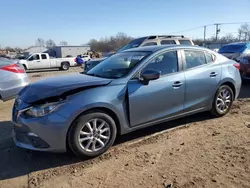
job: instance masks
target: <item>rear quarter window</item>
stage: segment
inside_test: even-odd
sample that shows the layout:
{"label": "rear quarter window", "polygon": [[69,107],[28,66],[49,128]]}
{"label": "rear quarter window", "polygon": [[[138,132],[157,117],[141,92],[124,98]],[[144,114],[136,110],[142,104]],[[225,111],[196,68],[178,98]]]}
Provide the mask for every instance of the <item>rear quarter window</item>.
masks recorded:
{"label": "rear quarter window", "polygon": [[205,56],[206,60],[207,63],[211,63],[215,61],[215,56],[209,53],[205,52]]}
{"label": "rear quarter window", "polygon": [[179,43],[182,44],[188,45],[192,45],[191,41],[189,40],[179,40]]}

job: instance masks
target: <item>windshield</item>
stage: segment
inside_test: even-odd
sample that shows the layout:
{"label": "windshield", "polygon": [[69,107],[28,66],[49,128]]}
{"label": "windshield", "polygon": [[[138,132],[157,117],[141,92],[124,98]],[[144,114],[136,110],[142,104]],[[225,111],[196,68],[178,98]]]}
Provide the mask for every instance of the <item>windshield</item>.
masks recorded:
{"label": "windshield", "polygon": [[106,78],[120,78],[124,76],[128,73],[144,58],[148,55],[149,55],[150,52],[121,52],[123,53],[118,53],[102,61],[102,62],[86,73],[88,75]]}
{"label": "windshield", "polygon": [[129,49],[138,47],[147,37],[141,37],[143,38],[139,38],[132,41],[126,45],[122,47],[122,48],[117,51],[118,52],[119,52]]}
{"label": "windshield", "polygon": [[237,44],[234,44],[230,45],[224,46],[219,49],[219,53],[241,53],[246,49],[246,45],[244,44],[239,44],[235,45]]}

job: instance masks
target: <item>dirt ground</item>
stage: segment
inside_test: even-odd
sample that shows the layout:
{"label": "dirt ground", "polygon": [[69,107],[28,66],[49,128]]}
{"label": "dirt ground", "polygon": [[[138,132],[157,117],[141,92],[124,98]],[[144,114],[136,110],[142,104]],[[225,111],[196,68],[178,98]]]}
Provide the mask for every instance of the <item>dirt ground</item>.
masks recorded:
{"label": "dirt ground", "polygon": [[[207,113],[198,114],[193,116],[147,128],[142,130],[118,137],[113,147],[105,154],[97,158],[89,160],[80,159],[70,154],[60,154],[36,152],[27,151],[16,147],[13,142],[11,136],[12,127],[10,121],[12,101],[4,103],[0,102],[0,188],[29,187],[27,188],[40,187],[60,188],[69,187],[79,188],[98,187],[124,187],[128,188],[137,187],[181,187],[186,188],[197,187],[231,187],[239,188],[250,187],[250,84],[243,84],[239,99],[234,104],[229,114],[221,118],[214,119]],[[51,71],[47,72],[34,72],[28,74],[33,81],[49,76],[67,73],[60,71]],[[80,68],[72,68],[69,72],[79,72]]]}

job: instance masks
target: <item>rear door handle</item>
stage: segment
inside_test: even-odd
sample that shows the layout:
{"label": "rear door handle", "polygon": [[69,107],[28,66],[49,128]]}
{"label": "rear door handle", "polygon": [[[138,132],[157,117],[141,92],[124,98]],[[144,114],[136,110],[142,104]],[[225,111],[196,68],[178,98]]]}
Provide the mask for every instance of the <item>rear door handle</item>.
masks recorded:
{"label": "rear door handle", "polygon": [[219,74],[215,72],[211,72],[210,75],[210,77],[215,77]]}
{"label": "rear door handle", "polygon": [[173,83],[172,86],[174,89],[178,89],[183,83],[184,82],[177,81]]}

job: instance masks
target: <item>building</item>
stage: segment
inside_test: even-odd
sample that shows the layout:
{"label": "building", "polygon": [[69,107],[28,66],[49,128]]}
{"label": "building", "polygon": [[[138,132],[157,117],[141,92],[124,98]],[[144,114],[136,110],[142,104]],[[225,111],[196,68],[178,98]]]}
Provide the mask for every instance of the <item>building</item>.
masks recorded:
{"label": "building", "polygon": [[33,47],[30,47],[22,52],[22,55],[25,56],[29,56],[30,54],[39,53],[47,53],[48,49],[48,48],[36,46],[31,46]]}
{"label": "building", "polygon": [[57,46],[52,49],[54,51],[49,53],[55,53],[50,55],[53,55],[51,56],[60,57],[64,57],[69,56],[76,57],[78,55],[88,53],[86,52],[90,51],[90,46],[88,45],[83,45],[79,46]]}

